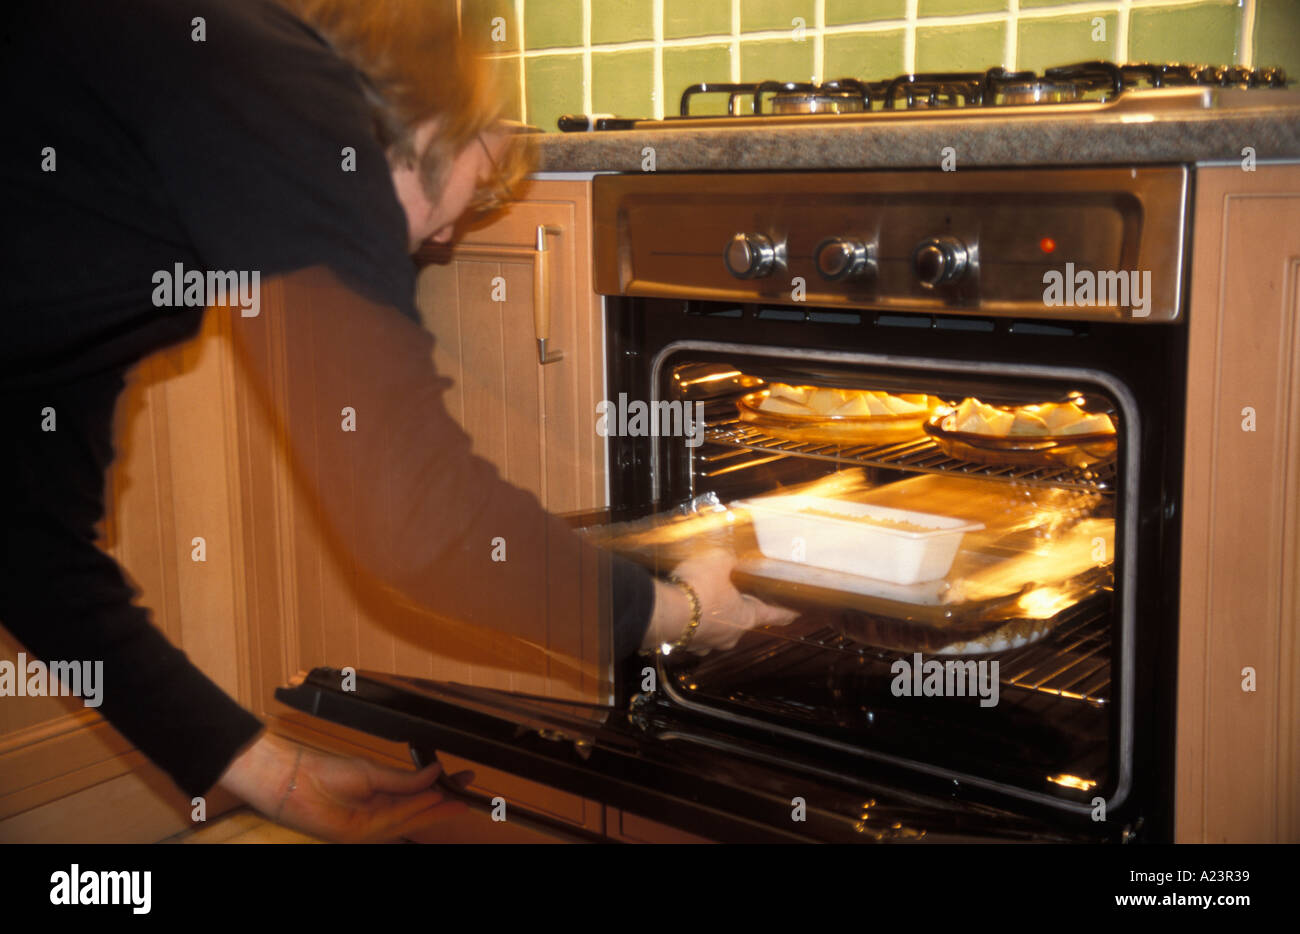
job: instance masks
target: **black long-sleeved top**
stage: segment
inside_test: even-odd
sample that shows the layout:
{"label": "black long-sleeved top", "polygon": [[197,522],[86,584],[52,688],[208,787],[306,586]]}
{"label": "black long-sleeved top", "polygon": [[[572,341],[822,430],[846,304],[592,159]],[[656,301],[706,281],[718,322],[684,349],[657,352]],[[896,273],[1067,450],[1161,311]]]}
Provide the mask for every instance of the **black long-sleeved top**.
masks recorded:
{"label": "black long-sleeved top", "polygon": [[[253,271],[284,284],[283,328],[316,336],[314,345],[296,348],[325,372],[312,403],[280,413],[302,480],[323,504],[341,501],[360,475],[382,492],[389,509],[324,510],[337,538],[380,583],[443,616],[509,631],[544,590],[553,609],[576,608],[593,587],[614,580],[614,651],[629,654],[642,640],[653,600],[649,575],[595,553],[478,457],[441,402],[446,386],[430,363],[431,337],[415,323],[414,270],[406,254],[406,224],[356,76],[314,33],[270,0],[41,0],[6,5],[1,41],[7,144],[0,151],[6,242],[0,286],[0,491],[0,621],[35,655],[52,660],[104,661],[103,715],[190,794],[204,793],[261,725],[188,661],[151,623],[116,563],[95,546],[95,525],[102,517],[104,472],[112,458],[112,420],[124,370],[141,357],[197,333],[202,307],[158,307],[153,300],[159,270]],[[238,341],[257,341],[266,316],[231,320]],[[343,404],[357,411],[358,432],[337,431]],[[509,541],[509,561],[491,561],[491,540]],[[343,147],[355,150],[355,171],[343,171]],[[44,411],[57,412],[57,431],[43,431]],[[254,360],[248,367],[254,383],[270,380]]]}

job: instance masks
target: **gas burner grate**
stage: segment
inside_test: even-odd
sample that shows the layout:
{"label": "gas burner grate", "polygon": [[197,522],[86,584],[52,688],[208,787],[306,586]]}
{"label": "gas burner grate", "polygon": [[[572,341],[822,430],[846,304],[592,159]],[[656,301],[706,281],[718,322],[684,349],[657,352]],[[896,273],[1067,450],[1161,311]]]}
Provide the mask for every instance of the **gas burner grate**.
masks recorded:
{"label": "gas burner grate", "polygon": [[1048,487],[1067,488],[1099,493],[1114,493],[1115,465],[1098,465],[1085,469],[1058,466],[1036,467],[980,464],[953,458],[944,452],[928,437],[887,445],[845,445],[816,441],[802,442],[774,437],[735,418],[716,422],[706,429],[705,439],[713,444],[768,455],[763,458],[741,463],[725,458],[717,461],[716,472],[712,461],[704,460],[705,476],[710,477],[770,462],[779,456],[793,456],[832,462],[842,465],[878,467],[920,473],[982,477]]}
{"label": "gas burner grate", "polygon": [[766,81],[753,83],[698,83],[685,89],[680,99],[680,118],[707,117],[714,115],[692,113],[692,105],[704,96],[727,94],[727,116],[775,116],[794,113],[838,113],[924,109],[940,109],[1113,101],[1128,91],[1172,87],[1203,86],[1255,88],[1286,87],[1286,74],[1281,68],[1182,64],[1137,63],[1121,65],[1103,61],[1093,61],[1048,68],[1040,75],[1032,71],[1010,72],[998,66],[983,72],[926,73],[906,74],[878,82],[844,78],[819,83]]}

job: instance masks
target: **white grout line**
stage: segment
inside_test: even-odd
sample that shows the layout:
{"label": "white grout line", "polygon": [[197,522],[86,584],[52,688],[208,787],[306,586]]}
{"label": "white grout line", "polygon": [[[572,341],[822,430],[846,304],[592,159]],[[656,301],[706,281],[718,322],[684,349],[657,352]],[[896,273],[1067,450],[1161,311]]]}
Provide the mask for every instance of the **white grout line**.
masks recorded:
{"label": "white grout line", "polygon": [[730,77],[731,83],[738,83],[741,79],[740,43],[740,21],[741,17],[740,0],[731,0],[731,32],[729,37]]}
{"label": "white grout line", "polygon": [[[1027,20],[1046,20],[1093,13],[1114,13],[1117,19],[1113,59],[1119,62],[1130,62],[1130,15],[1133,10],[1209,5],[1213,0],[1080,0],[1044,7],[1020,8],[1020,0],[1009,0],[1006,11],[921,17],[918,12],[919,0],[906,0],[904,18],[829,26],[825,20],[825,0],[815,0],[815,19],[808,31],[814,44],[812,81],[826,81],[825,37],[904,31],[904,73],[917,70],[918,28],[1000,24],[1006,28],[1003,51],[1004,66],[1014,71],[1019,65],[1018,24]],[[581,55],[583,66],[583,104],[585,113],[592,113],[592,52],[653,51],[652,93],[655,118],[662,119],[666,111],[663,59],[665,49],[724,46],[728,49],[731,82],[740,82],[742,43],[790,39],[790,30],[766,30],[741,33],[741,0],[730,0],[731,18],[730,33],[669,39],[664,38],[664,0],[652,0],[653,38],[595,45],[591,42],[591,0],[582,0],[582,45],[539,49],[526,49],[524,35],[524,0],[512,0],[519,39],[519,52],[490,53],[487,58],[498,59],[518,56],[521,120],[528,122],[526,60],[565,55]],[[1241,11],[1241,46],[1236,64],[1252,67],[1258,0],[1235,0]],[[459,25],[464,0],[455,0]]]}
{"label": "white grout line", "polygon": [[909,74],[916,72],[916,25],[918,5],[918,0],[906,0],[905,11],[904,46],[904,72]]}
{"label": "white grout line", "polygon": [[591,5],[590,0],[582,0],[582,54],[583,76],[582,84],[583,92],[583,105],[582,114],[593,114],[593,97],[592,92],[593,80],[591,30]]}
{"label": "white grout line", "polygon": [[1241,29],[1240,33],[1242,45],[1238,53],[1238,64],[1247,67],[1254,67],[1254,45],[1256,17],[1257,11],[1256,0],[1243,0]]}
{"label": "white grout line", "polygon": [[1117,11],[1117,31],[1115,43],[1115,60],[1121,63],[1126,63],[1132,60],[1129,48],[1129,35],[1131,0],[1122,0]]}
{"label": "white grout line", "polygon": [[664,118],[666,109],[663,65],[664,39],[664,0],[652,0],[652,28],[655,47],[653,62],[652,89],[654,118],[660,120]]}
{"label": "white grout line", "polygon": [[[1006,10],[984,13],[888,20],[822,27],[821,32],[828,36],[864,34],[921,28],[991,24],[1004,24],[1008,18]],[[1092,13],[1115,13],[1131,7],[1142,9],[1195,5],[1198,0],[1128,0],[1101,2],[1091,1],[1064,6],[1018,9],[1017,20],[1060,18],[1063,11],[1073,15]],[[734,48],[741,42],[789,39],[789,30],[766,30],[743,34],[735,33],[661,40],[665,49],[730,45]],[[656,49],[656,39],[583,46],[561,46],[526,50],[525,57],[534,58],[562,55],[581,55],[587,51],[606,52],[652,50]],[[488,53],[487,58],[503,58],[517,53]],[[732,80],[739,80],[738,73]]]}
{"label": "white grout line", "polygon": [[812,81],[817,84],[826,80],[825,67],[825,0],[816,0],[814,16],[814,63]]}
{"label": "white grout line", "polygon": [[1017,70],[1018,46],[1019,0],[1009,0],[1006,16],[1006,33],[1004,39],[1003,66],[1011,72]]}
{"label": "white grout line", "polygon": [[525,55],[526,49],[524,25],[524,0],[514,0],[514,15],[518,38],[518,70],[520,97],[520,119],[522,123],[528,124],[527,85],[525,63]]}

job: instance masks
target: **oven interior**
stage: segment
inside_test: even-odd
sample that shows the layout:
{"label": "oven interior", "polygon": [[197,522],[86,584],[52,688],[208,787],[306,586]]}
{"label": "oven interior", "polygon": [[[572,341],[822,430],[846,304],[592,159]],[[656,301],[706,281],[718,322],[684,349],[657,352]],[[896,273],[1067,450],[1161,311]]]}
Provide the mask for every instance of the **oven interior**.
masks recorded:
{"label": "oven interior", "polygon": [[[625,552],[663,571],[711,540],[738,556],[733,578],[742,590],[800,613],[792,624],[748,631],[730,651],[672,653],[658,661],[662,689],[677,708],[766,733],[787,743],[841,753],[915,769],[954,787],[971,784],[1084,816],[1099,797],[1116,804],[1127,794],[1131,731],[1120,699],[1125,550],[1125,465],[1130,441],[1128,405],[1114,386],[1079,371],[1026,372],[1034,367],[943,367],[907,357],[688,341],[666,344],[649,375],[656,399],[702,415],[704,426],[691,441],[669,435],[651,439],[648,517],[621,540]],[[1103,414],[1114,428],[1114,444],[1096,462],[1023,458],[1020,464],[962,458],[927,433],[876,437],[818,433],[816,413],[766,422],[754,405],[767,396],[809,394],[813,406],[827,390],[859,410],[864,397],[937,401],[939,417],[971,398],[1004,412],[1045,412],[1073,405],[1089,417]],[[776,497],[836,510],[843,503],[944,516],[982,527],[966,533],[944,579],[900,586],[806,565],[805,554],[765,555],[751,505]],[[816,509],[802,536],[821,535]]]}

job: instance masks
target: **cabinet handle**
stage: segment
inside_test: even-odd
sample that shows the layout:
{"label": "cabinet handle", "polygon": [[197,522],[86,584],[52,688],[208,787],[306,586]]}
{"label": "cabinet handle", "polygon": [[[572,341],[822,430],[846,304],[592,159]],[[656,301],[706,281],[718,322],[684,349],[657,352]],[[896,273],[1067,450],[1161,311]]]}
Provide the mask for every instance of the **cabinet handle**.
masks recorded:
{"label": "cabinet handle", "polygon": [[551,251],[548,246],[546,238],[548,234],[559,236],[562,231],[558,226],[537,225],[536,232],[534,271],[534,317],[535,331],[538,347],[539,364],[543,365],[559,361],[564,357],[562,351],[548,349],[547,345],[550,337],[550,281],[549,258]]}

